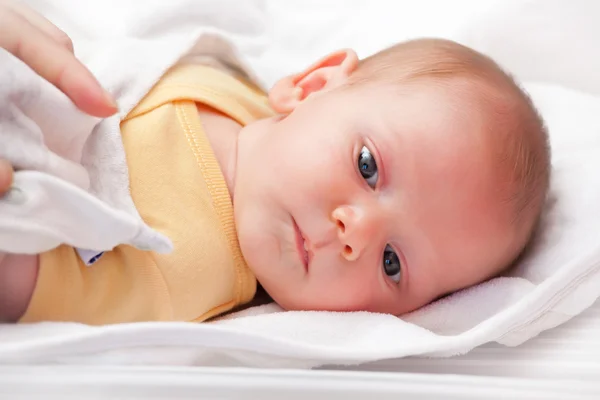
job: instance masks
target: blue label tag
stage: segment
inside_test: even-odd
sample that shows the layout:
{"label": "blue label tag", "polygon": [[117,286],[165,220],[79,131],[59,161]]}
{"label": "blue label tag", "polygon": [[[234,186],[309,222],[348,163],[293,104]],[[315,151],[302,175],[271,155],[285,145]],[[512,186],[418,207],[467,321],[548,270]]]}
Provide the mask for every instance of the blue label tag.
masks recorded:
{"label": "blue label tag", "polygon": [[101,258],[104,253],[105,252],[100,252],[92,250],[80,249],[76,249],[76,250],[79,256],[82,260],[87,266],[90,266],[96,262]]}

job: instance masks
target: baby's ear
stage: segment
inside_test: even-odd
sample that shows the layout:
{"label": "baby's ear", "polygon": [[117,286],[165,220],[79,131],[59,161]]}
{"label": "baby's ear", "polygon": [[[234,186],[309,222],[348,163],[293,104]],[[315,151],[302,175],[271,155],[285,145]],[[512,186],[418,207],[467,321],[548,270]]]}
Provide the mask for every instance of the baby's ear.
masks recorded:
{"label": "baby's ear", "polygon": [[346,83],[350,75],[358,67],[358,55],[352,50],[347,49],[334,52],[321,59],[300,73],[283,78],[276,83],[269,93],[269,102],[272,108],[277,112],[281,114],[288,114],[307,97],[311,94],[332,89],[340,86]]}

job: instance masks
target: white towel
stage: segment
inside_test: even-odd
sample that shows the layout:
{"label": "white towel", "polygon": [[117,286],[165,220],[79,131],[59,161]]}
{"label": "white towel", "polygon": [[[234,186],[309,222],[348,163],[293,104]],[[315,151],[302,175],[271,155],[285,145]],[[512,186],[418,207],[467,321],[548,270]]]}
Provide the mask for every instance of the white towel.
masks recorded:
{"label": "white towel", "polygon": [[265,42],[263,5],[261,1],[246,2],[228,1],[105,1],[93,3],[65,1],[29,1],[30,5],[48,17],[72,37],[77,55],[116,99],[121,114],[101,121],[79,112],[63,94],[6,51],[0,51],[0,157],[8,159],[18,169],[12,191],[0,201],[0,251],[19,253],[39,253],[65,243],[81,249],[80,254],[86,263],[100,252],[110,250],[120,244],[129,244],[145,250],[168,252],[172,246],[169,239],[154,231],[143,222],[136,210],[130,195],[126,160],[120,136],[119,122],[147,92],[162,74],[182,57],[190,52],[218,57],[244,70],[245,65],[237,55],[236,47],[250,55],[258,55]]}
{"label": "white towel", "polygon": [[[402,318],[368,313],[286,312],[273,304],[250,309],[212,323],[197,324],[175,323],[151,323],[93,327],[76,324],[7,325],[0,327],[0,363],[62,363],[118,365],[136,364],[175,365],[233,365],[311,367],[326,364],[353,364],[381,359],[408,356],[447,356],[464,353],[481,344],[493,341],[508,345],[517,345],[575,316],[591,305],[600,295],[600,173],[600,96],[580,91],[581,86],[568,88],[569,75],[575,75],[581,83],[588,81],[591,87],[598,87],[598,76],[584,67],[597,60],[596,38],[600,37],[600,27],[594,23],[587,25],[577,15],[590,15],[595,2],[550,2],[539,0],[519,3],[519,7],[493,11],[485,20],[485,30],[474,24],[463,38],[477,38],[477,46],[493,54],[502,43],[499,61],[505,65],[530,53],[543,54],[545,63],[561,62],[565,69],[556,69],[551,77],[545,76],[542,83],[529,82],[526,86],[548,123],[553,147],[553,174],[550,200],[544,214],[543,230],[531,252],[510,274],[446,298]],[[275,15],[273,32],[289,37],[302,31],[301,42],[309,44],[313,55],[319,48],[324,52],[339,44],[350,45],[357,42],[379,40],[382,46],[390,42],[396,15],[406,15],[415,5],[414,1],[400,2],[355,2],[356,7],[341,7],[346,1],[314,2],[289,0],[290,15]],[[543,35],[558,26],[570,33],[586,51],[571,62],[563,61],[563,53],[572,51],[573,41],[560,41],[560,35]],[[298,63],[300,49],[281,47],[275,57],[258,60],[256,65],[281,65],[287,61]],[[310,30],[301,30],[309,21],[293,19],[311,8],[317,16],[333,15],[346,23],[333,24],[331,20],[312,21]],[[114,30],[116,35],[132,21],[117,20],[107,21],[89,20],[92,28]],[[531,81],[545,70],[545,65],[538,65],[537,73],[532,60],[528,65]],[[365,38],[364,29],[377,27],[384,36]],[[159,7],[157,12],[172,18],[178,11]],[[330,41],[316,40],[332,34],[332,26],[336,27],[335,38]],[[285,11],[278,0],[267,8]],[[162,30],[170,31],[168,25],[155,26],[157,37]],[[388,16],[389,31],[378,26]],[[518,77],[523,71],[516,67],[513,71]],[[397,39],[409,36],[396,32]],[[293,70],[294,65],[288,64],[285,69]],[[353,23],[360,17],[364,24]]]}

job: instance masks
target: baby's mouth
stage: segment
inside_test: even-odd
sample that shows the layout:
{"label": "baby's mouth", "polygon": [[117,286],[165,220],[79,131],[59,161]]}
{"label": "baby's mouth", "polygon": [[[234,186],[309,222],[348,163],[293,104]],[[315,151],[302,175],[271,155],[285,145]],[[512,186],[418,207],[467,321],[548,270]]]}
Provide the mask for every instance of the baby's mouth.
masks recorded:
{"label": "baby's mouth", "polygon": [[300,259],[303,264],[306,271],[308,272],[308,268],[310,259],[309,254],[309,248],[307,242],[302,233],[294,218],[292,217],[294,227],[296,247]]}

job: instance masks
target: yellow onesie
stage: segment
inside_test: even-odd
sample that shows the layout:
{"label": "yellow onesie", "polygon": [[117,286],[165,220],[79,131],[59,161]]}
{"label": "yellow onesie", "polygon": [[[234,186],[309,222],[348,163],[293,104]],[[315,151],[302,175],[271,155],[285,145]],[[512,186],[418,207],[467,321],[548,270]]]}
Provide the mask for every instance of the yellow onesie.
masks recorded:
{"label": "yellow onesie", "polygon": [[255,294],[256,281],[244,260],[240,250],[233,218],[233,207],[224,178],[203,129],[195,103],[207,104],[243,125],[273,115],[263,92],[223,72],[206,66],[189,64],[177,66],[168,72],[121,124],[122,135],[129,170],[131,195],[141,216],[147,224],[166,235],[174,242],[174,252],[164,255],[143,251],[124,245],[106,253],[92,266],[86,266],[72,247],[64,246],[40,255],[39,275],[29,307],[19,322],[52,321],[70,321],[91,324],[104,324],[143,321],[202,321],[250,301]]}

